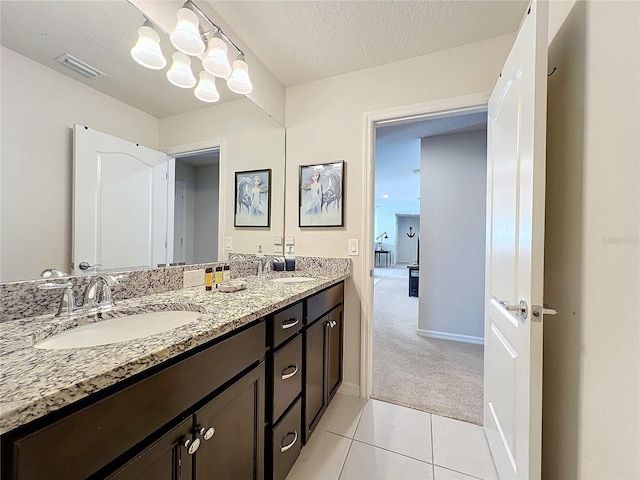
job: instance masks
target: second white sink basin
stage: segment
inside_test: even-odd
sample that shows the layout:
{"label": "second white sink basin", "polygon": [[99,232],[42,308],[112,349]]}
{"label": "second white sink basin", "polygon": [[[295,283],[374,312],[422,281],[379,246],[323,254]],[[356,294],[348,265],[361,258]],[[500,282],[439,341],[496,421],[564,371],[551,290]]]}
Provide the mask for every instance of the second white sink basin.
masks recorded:
{"label": "second white sink basin", "polygon": [[37,348],[51,350],[89,347],[117,343],[149,336],[163,332],[194,322],[203,313],[191,311],[160,311],[147,313],[121,316],[76,327],[59,333],[33,345]]}
{"label": "second white sink basin", "polygon": [[276,278],[271,280],[272,282],[283,283],[299,283],[303,282],[312,281],[316,279],[312,277],[305,277],[299,276],[301,277],[288,277]]}

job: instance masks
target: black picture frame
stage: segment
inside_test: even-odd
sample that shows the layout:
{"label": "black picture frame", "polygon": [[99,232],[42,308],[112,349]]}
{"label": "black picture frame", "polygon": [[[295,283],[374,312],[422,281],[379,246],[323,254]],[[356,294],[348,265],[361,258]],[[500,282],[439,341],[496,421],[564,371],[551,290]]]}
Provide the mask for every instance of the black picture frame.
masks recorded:
{"label": "black picture frame", "polygon": [[234,227],[270,227],[271,193],[271,183],[272,169],[264,169],[262,170],[255,170],[235,172],[234,221]]}
{"label": "black picture frame", "polygon": [[321,164],[303,165],[299,167],[299,227],[344,227],[344,210],[343,206],[344,196],[344,183],[345,161],[338,161]]}

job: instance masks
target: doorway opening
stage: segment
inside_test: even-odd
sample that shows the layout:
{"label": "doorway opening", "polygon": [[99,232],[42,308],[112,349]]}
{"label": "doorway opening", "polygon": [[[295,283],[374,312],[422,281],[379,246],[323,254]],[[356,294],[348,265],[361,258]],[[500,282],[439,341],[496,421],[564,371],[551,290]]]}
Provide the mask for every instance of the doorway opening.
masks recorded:
{"label": "doorway opening", "polygon": [[168,236],[173,239],[173,263],[178,264],[182,263],[193,264],[213,262],[218,260],[219,245],[220,200],[220,148],[213,148],[208,150],[174,155],[175,160],[173,222],[173,233]]}
{"label": "doorway opening", "polygon": [[375,189],[374,235],[385,232],[384,242],[375,244],[375,250],[389,250],[393,260],[390,265],[374,261],[371,342],[371,397],[476,424],[482,424],[483,406],[484,269],[485,251],[486,145],[486,107],[478,106],[472,109],[375,122]]}

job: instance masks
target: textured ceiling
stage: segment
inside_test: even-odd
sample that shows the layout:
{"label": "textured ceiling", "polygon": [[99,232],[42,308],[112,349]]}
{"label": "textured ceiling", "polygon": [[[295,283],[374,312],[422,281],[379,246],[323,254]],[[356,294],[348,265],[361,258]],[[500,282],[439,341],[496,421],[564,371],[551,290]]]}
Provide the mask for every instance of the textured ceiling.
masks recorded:
{"label": "textured ceiling", "polygon": [[[375,199],[376,213],[381,214],[397,213],[408,214],[420,212],[420,175],[413,172],[421,169],[421,138],[456,133],[486,128],[487,112],[474,113],[443,117],[424,120],[419,120],[408,123],[384,125],[376,127]],[[385,199],[382,195],[389,195]]]}
{"label": "textured ceiling", "polygon": [[281,82],[286,87],[456,47],[517,31],[529,0],[492,1],[488,0],[354,1],[284,1],[280,0],[260,1],[208,1],[214,8]]}
{"label": "textured ceiling", "polygon": [[[212,21],[223,19],[240,39],[251,49],[285,86],[298,84],[450,48],[516,31],[526,7],[527,0],[487,1],[483,0],[363,1],[212,1],[194,0],[212,13]],[[159,118],[209,107],[194,97],[191,90],[181,90],[169,84],[163,71],[151,71],[138,66],[128,54],[137,37],[137,28],[143,24],[142,14],[126,0],[55,0],[19,1],[1,0],[0,28],[2,45],[111,96]],[[63,53],[68,53],[106,73],[107,77],[88,79],[53,60]],[[169,10],[180,5],[180,0],[133,1],[139,4],[146,3]],[[227,90],[225,82],[218,81],[222,102],[240,98]],[[160,33],[162,49],[168,59],[173,50],[166,35]],[[201,70],[197,58],[194,62],[194,72]]]}

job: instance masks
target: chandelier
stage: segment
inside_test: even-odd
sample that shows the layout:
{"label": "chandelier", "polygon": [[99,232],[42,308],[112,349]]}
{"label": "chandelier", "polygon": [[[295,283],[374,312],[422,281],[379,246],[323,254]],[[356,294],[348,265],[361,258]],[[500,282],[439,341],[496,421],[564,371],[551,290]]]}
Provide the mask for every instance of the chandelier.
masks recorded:
{"label": "chandelier", "polygon": [[[190,0],[187,0],[177,12],[176,26],[170,33],[148,18],[144,12],[145,22],[138,30],[138,40],[130,52],[132,57],[139,65],[154,70],[163,70],[168,63],[160,47],[160,39],[157,29],[169,36],[171,43],[176,50],[171,57],[172,63],[166,74],[168,81],[177,87],[187,89],[194,88],[194,95],[201,101],[211,103],[218,102],[220,95],[216,86],[216,78],[225,79],[228,87],[232,92],[245,95],[251,92],[253,88],[248,73],[249,69],[241,49],[223,33],[220,27],[210,20],[208,16]],[[191,57],[198,57],[201,61],[204,70],[200,72],[197,79],[192,71]],[[236,60],[231,65],[228,55],[228,45],[232,46],[238,53]],[[203,30],[201,19],[211,27]]]}

